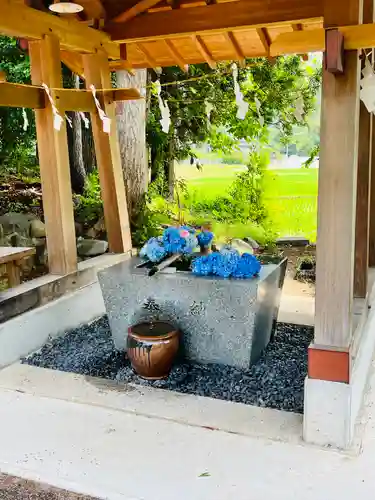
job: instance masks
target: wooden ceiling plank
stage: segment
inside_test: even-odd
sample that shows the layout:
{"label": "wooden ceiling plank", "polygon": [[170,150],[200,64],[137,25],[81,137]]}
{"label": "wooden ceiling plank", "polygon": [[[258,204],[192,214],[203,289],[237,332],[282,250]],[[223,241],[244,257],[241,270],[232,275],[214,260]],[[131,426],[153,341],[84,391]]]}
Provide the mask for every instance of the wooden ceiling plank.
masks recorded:
{"label": "wooden ceiling plank", "polygon": [[246,58],[233,32],[224,32],[225,37],[228,43],[231,47],[235,55],[235,59],[239,61],[240,66],[244,67],[246,63],[245,58],[246,60]]}
{"label": "wooden ceiling plank", "polygon": [[68,50],[90,53],[94,53],[98,50],[104,50],[110,58],[119,59],[119,48],[117,44],[113,43],[108,35],[102,32],[93,29],[74,21],[69,21],[57,16],[31,8],[25,5],[15,3],[11,0],[0,0],[0,12],[6,12],[6,15],[0,16],[0,33],[8,36],[36,40],[41,39],[47,35],[54,35],[59,39],[61,47]]}
{"label": "wooden ceiling plank", "polygon": [[274,23],[280,24],[287,23],[294,23],[314,19],[321,19],[323,12],[323,0],[273,0],[267,3],[267,9],[264,5],[264,0],[238,0],[235,5],[231,2],[221,3],[154,13],[149,13],[133,18],[131,22],[111,22],[106,24],[106,30],[111,36],[113,40],[122,41],[145,41],[160,38],[174,38],[178,36],[183,36],[213,32],[231,31],[248,27],[261,27]]}
{"label": "wooden ceiling plank", "polygon": [[123,12],[115,17],[112,21],[116,23],[122,23],[126,22],[135,17],[139,14],[146,11],[161,1],[159,0],[141,0],[132,7]]}
{"label": "wooden ceiling plank", "polygon": [[205,43],[200,35],[192,35],[192,39],[198,50],[201,54],[204,59],[211,69],[215,69],[217,65],[207,47]]}
{"label": "wooden ceiling plank", "polygon": [[176,48],[173,43],[170,39],[169,39],[164,40],[164,41],[167,48],[172,57],[183,72],[188,72],[188,65]]}
{"label": "wooden ceiling plank", "polygon": [[[303,31],[303,25],[300,23],[293,23],[292,26],[293,31]],[[304,61],[308,61],[308,54],[306,53],[302,54],[301,55],[301,56]]]}

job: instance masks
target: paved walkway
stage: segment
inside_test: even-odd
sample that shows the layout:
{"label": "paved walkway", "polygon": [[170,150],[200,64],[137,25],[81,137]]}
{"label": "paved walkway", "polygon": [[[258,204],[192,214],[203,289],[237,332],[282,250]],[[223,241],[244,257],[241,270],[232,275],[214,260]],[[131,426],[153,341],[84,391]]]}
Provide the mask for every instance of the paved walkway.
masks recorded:
{"label": "paved walkway", "polygon": [[[123,394],[114,386],[96,388],[96,399],[89,404],[74,396],[66,400],[61,392],[54,397],[40,392],[40,384],[35,392],[25,386],[18,390],[4,387],[0,389],[1,424],[0,429],[0,468],[2,472],[48,483],[60,488],[110,500],[258,500],[262,499],[279,500],[352,500],[356,498],[372,500],[374,496],[375,419],[370,418],[365,436],[363,452],[359,455],[318,448],[306,445],[299,439],[281,441],[220,430],[208,426],[190,425],[180,421],[168,420],[157,414],[156,409],[169,410],[168,395],[155,406],[149,416],[128,410],[124,403],[121,408],[107,403],[108,398],[122,402],[133,389],[129,387]],[[184,408],[184,394],[180,404],[181,412],[191,412],[189,405]],[[147,405],[147,397],[136,397],[140,405]],[[372,391],[368,409],[373,412],[374,395]],[[199,420],[200,406],[194,408],[194,418]],[[250,432],[253,426],[250,420],[246,422]]]}

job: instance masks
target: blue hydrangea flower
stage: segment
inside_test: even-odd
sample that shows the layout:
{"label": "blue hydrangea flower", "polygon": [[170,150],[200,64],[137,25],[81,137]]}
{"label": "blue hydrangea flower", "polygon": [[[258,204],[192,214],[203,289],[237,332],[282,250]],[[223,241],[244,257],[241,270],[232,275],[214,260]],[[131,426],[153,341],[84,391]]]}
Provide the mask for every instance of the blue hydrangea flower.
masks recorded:
{"label": "blue hydrangea flower", "polygon": [[244,253],[237,262],[237,266],[233,274],[234,277],[239,278],[250,278],[260,273],[261,265],[257,258],[253,255],[248,253]]}
{"label": "blue hydrangea flower", "polygon": [[201,231],[197,236],[198,244],[201,246],[209,246],[212,241],[214,236],[212,232],[206,231]]}
{"label": "blue hydrangea flower", "polygon": [[202,256],[195,258],[192,262],[192,270],[193,274],[197,275],[201,275],[204,276],[212,274],[212,265],[210,257],[212,257],[209,255],[207,256]]}
{"label": "blue hydrangea flower", "polygon": [[217,260],[217,265],[216,274],[221,277],[228,278],[233,275],[238,263],[239,257],[237,254],[228,252],[223,254],[221,252]]}
{"label": "blue hydrangea flower", "polygon": [[198,243],[194,233],[190,231],[184,227],[182,228],[170,227],[164,230],[163,237],[163,243],[164,247],[168,253],[181,253],[188,254],[193,252]]}
{"label": "blue hydrangea flower", "polygon": [[140,252],[140,257],[143,259],[148,259],[153,262],[158,262],[167,255],[167,253],[160,238],[153,237],[143,246]]}
{"label": "blue hydrangea flower", "polygon": [[215,275],[227,278],[231,277],[238,278],[250,278],[259,273],[261,267],[260,263],[255,256],[247,253],[244,253],[241,257],[237,250],[225,247],[224,252],[214,252],[206,256],[202,256],[195,259],[192,264],[193,273],[197,275]]}

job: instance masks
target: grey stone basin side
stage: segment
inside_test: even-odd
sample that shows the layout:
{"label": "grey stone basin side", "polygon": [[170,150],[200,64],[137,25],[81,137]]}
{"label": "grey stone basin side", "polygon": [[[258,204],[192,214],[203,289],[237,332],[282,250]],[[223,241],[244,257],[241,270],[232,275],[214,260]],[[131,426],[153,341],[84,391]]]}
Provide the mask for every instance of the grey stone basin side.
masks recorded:
{"label": "grey stone basin side", "polygon": [[184,356],[191,360],[204,363],[219,363],[246,369],[257,360],[271,338],[277,317],[282,286],[284,281],[287,259],[282,259],[280,263],[263,265],[259,277],[245,280],[195,276],[190,272],[159,273],[151,277],[147,277],[147,270],[136,268],[140,261],[135,257],[103,270],[98,275],[113,338],[116,349],[125,350],[128,327],[144,320],[167,320],[176,325],[182,333],[182,347]]}

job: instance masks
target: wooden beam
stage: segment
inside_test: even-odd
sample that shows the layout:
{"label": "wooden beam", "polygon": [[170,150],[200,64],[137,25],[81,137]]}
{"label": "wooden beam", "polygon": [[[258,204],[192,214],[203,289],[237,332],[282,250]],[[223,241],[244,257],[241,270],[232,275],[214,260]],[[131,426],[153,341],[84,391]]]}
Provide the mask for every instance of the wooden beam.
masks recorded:
{"label": "wooden beam", "polygon": [[224,32],[224,35],[228,43],[231,47],[233,52],[235,55],[234,59],[238,61],[239,61],[240,66],[244,66],[245,64],[245,60],[246,58],[233,32],[229,31],[230,32]]}
{"label": "wooden beam", "polygon": [[0,33],[11,37],[26,38],[33,40],[41,39],[46,35],[55,35],[60,41],[61,47],[68,50],[90,53],[94,53],[98,50],[104,50],[110,58],[119,59],[120,57],[119,46],[111,41],[108,35],[104,33],[81,24],[79,22],[66,20],[60,17],[28,7],[10,0],[0,0],[0,11],[7,14],[0,17]]}
{"label": "wooden beam", "polygon": [[[352,337],[353,287],[356,198],[356,184],[358,152],[359,104],[359,83],[360,63],[357,51],[345,52],[345,74],[336,76],[323,69],[320,161],[318,195],[317,269],[316,282],[315,344],[348,350]],[[359,23],[361,16],[361,0],[325,0],[325,19],[326,27],[337,26],[338,22],[350,24]]]}
{"label": "wooden beam", "polygon": [[155,5],[161,1],[159,0],[139,0],[134,6],[115,17],[112,21],[116,23],[126,22],[135,17],[139,14],[147,10]]}
{"label": "wooden beam", "polygon": [[188,72],[188,65],[178,51],[171,40],[169,39],[164,40],[164,41],[168,51],[176,63],[180,68],[183,72]]}
{"label": "wooden beam", "polygon": [[[49,106],[49,102],[43,88],[37,86],[8,83],[0,83],[0,106],[13,107],[21,107],[35,109],[43,109]],[[56,106],[61,113],[68,111],[82,111],[96,113],[96,107],[90,90],[66,89],[60,88],[58,89],[50,89],[50,91]],[[102,91],[98,90],[99,97],[109,99],[115,101],[120,101],[141,99],[140,92],[136,89],[128,88],[130,89],[115,89]]]}
{"label": "wooden beam", "polygon": [[165,38],[174,38],[178,36],[184,36],[207,32],[231,31],[248,27],[259,27],[274,23],[295,22],[312,19],[321,18],[323,11],[323,0],[276,0],[268,1],[266,8],[263,0],[238,0],[234,5],[230,2],[167,11],[147,14],[133,18],[131,22],[119,23],[110,22],[106,26],[106,30],[111,36],[113,40],[126,41],[143,41],[160,37]]}
{"label": "wooden beam", "polygon": [[[104,94],[105,98],[115,101],[121,101],[134,100],[143,99],[138,89],[134,88],[128,88],[126,89],[115,89],[114,88],[112,92],[108,91],[105,91]],[[98,93],[99,93],[100,96],[100,90]]]}
{"label": "wooden beam", "polygon": [[259,28],[257,28],[256,31],[265,50],[266,57],[270,57],[270,52],[271,40],[268,33],[267,29],[263,27]]}
{"label": "wooden beam", "polygon": [[24,85],[2,82],[4,83],[0,83],[0,106],[13,107],[19,107],[35,109],[40,109],[44,108],[46,104],[45,99],[45,92],[42,88],[29,85]]}
{"label": "wooden beam", "polygon": [[66,51],[62,50],[60,54],[61,54],[61,59],[64,64],[74,73],[84,79],[84,76],[82,59],[82,55],[76,52]]}
{"label": "wooden beam", "polygon": [[201,36],[199,35],[192,35],[192,39],[196,47],[210,68],[215,69],[216,67],[216,63],[213,58]]}
{"label": "wooden beam", "polygon": [[[309,30],[294,32],[283,33],[278,36],[271,45],[270,53],[273,56],[306,52],[315,52],[324,51],[325,47],[325,31],[322,27],[321,29]],[[344,50],[354,50],[362,48],[375,47],[375,24],[369,24],[344,26],[340,25],[337,29],[344,35]]]}
{"label": "wooden beam", "polygon": [[[105,95],[103,106],[105,113],[111,120],[111,129],[110,134],[103,133],[103,125],[97,113],[91,114],[91,119],[94,138],[96,155],[99,173],[101,192],[104,208],[105,222],[110,251],[118,253],[127,252],[132,249],[129,219],[126,198],[117,131],[115,109],[115,104],[109,97]],[[111,87],[111,76],[108,61],[104,54],[100,53],[96,55],[84,55],[83,59],[87,86],[92,84],[98,89]]]}
{"label": "wooden beam", "polygon": [[[46,228],[49,270],[53,274],[65,274],[75,271],[77,266],[77,258],[72,196],[70,177],[66,124],[62,124],[60,131],[54,129],[54,117],[51,105],[48,101],[46,108],[35,111],[36,119],[37,140],[43,196],[43,205]],[[36,86],[44,82],[51,88],[62,87],[60,52],[58,39],[51,35],[47,35],[39,42],[31,42],[29,50],[31,61],[31,71],[32,81]]]}
{"label": "wooden beam", "polygon": [[[303,25],[300,23],[295,23],[291,25],[293,26],[292,27],[293,31],[303,31]],[[304,53],[305,54],[301,54],[302,59],[305,61],[309,60],[308,59],[308,54]]]}

